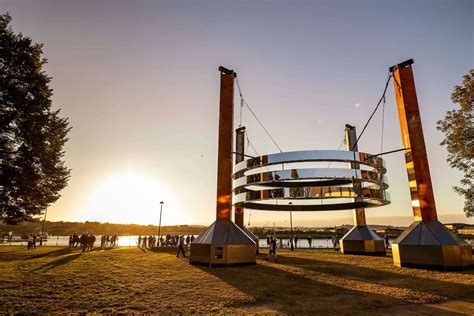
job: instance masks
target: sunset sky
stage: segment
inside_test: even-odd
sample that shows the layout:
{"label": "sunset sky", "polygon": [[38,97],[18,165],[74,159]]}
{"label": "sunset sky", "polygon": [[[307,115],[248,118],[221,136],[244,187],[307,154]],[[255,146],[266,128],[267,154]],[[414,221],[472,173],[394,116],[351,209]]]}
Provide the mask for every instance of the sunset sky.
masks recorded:
{"label": "sunset sky", "polygon": [[[52,78],[51,86],[54,90],[53,105],[69,118],[73,128],[66,149],[66,163],[72,170],[72,176],[60,199],[48,209],[48,220],[154,224],[158,222],[159,201],[164,201],[163,224],[210,224],[215,218],[216,175],[219,83],[218,65],[236,70],[245,97],[284,151],[310,149],[337,149],[343,140],[345,123],[355,125],[360,132],[381,94],[390,66],[410,58],[415,59],[414,72],[438,212],[442,221],[474,222],[463,216],[463,199],[452,190],[462,175],[448,166],[446,149],[439,145],[443,136],[436,128],[436,121],[443,118],[446,111],[455,107],[449,99],[453,88],[474,65],[474,1],[259,1],[102,1],[0,0],[0,12],[11,12],[13,29],[44,45],[44,55],[49,61],[45,69]],[[412,212],[403,153],[385,156],[392,203],[388,206],[367,210],[368,223],[409,224]],[[385,112],[384,151],[402,148],[393,88],[390,84]],[[294,225],[333,225],[351,222],[352,211],[292,214]],[[244,110],[243,121],[252,142],[261,155],[278,151],[248,111]],[[379,112],[359,143],[360,151],[380,153],[381,116]],[[251,211],[251,225],[288,225],[288,213]],[[236,93],[236,114],[238,119],[239,99]],[[250,212],[244,216],[247,225]]]}

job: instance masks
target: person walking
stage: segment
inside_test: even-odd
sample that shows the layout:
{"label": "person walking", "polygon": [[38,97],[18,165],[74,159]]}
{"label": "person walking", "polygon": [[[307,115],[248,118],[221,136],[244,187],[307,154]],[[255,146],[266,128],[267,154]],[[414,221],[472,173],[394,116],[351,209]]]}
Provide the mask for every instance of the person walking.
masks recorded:
{"label": "person walking", "polygon": [[182,251],[183,257],[184,258],[186,258],[184,247],[184,238],[183,236],[179,236],[178,249],[176,257],[179,257],[179,255]]}

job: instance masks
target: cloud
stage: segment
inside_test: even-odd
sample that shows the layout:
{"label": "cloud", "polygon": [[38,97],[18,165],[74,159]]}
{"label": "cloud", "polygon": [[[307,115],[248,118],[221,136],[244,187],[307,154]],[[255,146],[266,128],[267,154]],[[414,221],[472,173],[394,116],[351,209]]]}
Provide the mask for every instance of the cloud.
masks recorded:
{"label": "cloud", "polygon": [[354,107],[358,108],[362,105],[360,103],[356,103],[354,106]]}

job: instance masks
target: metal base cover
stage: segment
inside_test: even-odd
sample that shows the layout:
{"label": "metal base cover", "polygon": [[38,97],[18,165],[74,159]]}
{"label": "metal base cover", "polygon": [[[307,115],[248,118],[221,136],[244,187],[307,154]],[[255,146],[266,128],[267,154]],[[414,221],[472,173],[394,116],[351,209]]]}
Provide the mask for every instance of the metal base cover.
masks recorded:
{"label": "metal base cover", "polygon": [[472,257],[472,249],[470,245],[448,229],[436,219],[432,221],[417,221],[411,224],[392,244],[392,249],[394,265],[400,267],[442,268],[447,269],[456,268],[461,269],[473,264]]}
{"label": "metal base cover", "polygon": [[369,255],[378,255],[385,256],[385,244],[383,239],[373,231],[366,226],[355,226],[341,238],[340,243],[341,253],[344,254]]}
{"label": "metal base cover", "polygon": [[190,263],[195,264],[201,264],[211,266],[223,266],[253,264],[256,264],[256,244],[243,230],[234,223],[230,221],[225,221],[217,220],[195,239],[191,244]]}

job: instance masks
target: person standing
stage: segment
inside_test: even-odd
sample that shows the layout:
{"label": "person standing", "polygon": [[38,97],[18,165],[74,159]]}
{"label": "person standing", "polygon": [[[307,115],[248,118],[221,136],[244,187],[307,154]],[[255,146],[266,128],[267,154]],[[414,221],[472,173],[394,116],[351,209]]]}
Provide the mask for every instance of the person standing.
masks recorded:
{"label": "person standing", "polygon": [[179,257],[179,254],[182,252],[184,258],[186,258],[184,247],[184,237],[182,236],[177,237],[179,238],[178,247],[178,251],[176,257]]}
{"label": "person standing", "polygon": [[269,254],[267,258],[268,261],[273,261],[271,262],[278,261],[277,258],[276,254],[277,242],[276,237],[272,236],[270,236],[269,245]]}
{"label": "person standing", "polygon": [[33,249],[36,249],[36,243],[37,237],[35,232],[32,237],[32,243]]}
{"label": "person standing", "polygon": [[29,234],[27,240],[27,249],[30,250],[32,249],[33,242],[33,238],[31,234]]}
{"label": "person standing", "polygon": [[87,234],[82,234],[80,238],[80,243],[82,248],[82,252],[85,252],[87,247],[88,238]]}
{"label": "person standing", "polygon": [[310,236],[309,235],[308,240],[309,248],[312,248],[312,237]]}

